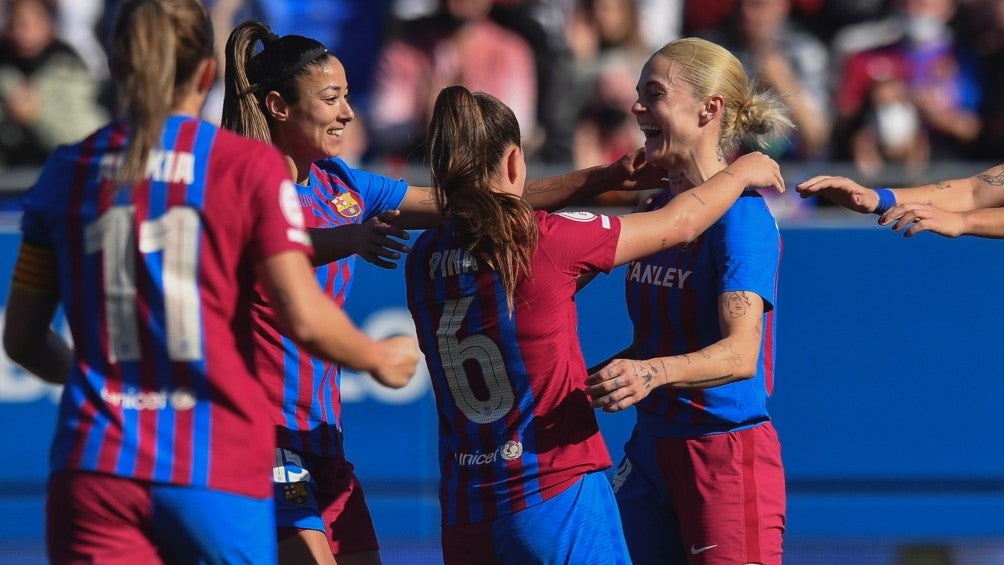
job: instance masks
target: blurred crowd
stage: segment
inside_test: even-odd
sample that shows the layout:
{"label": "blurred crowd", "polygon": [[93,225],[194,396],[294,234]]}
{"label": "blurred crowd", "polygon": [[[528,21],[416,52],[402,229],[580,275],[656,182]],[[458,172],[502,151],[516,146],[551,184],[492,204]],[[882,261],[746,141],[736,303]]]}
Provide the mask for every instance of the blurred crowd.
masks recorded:
{"label": "blurred crowd", "polygon": [[[866,179],[891,164],[919,170],[938,160],[998,160],[1004,147],[1004,0],[209,0],[205,3],[215,21],[219,53],[232,26],[249,17],[265,21],[279,34],[297,33],[319,39],[344,62],[356,119],[347,130],[343,156],[359,164],[408,164],[422,162],[425,125],[438,90],[453,83],[495,94],[513,108],[520,123],[529,163],[583,166],[609,162],[644,141],[631,113],[638,73],[647,56],[668,41],[683,36],[700,36],[728,47],[760,82],[785,96],[797,128],[763,150],[780,161],[847,161]],[[104,60],[103,41],[115,10],[116,0],[4,0],[0,44],[0,168],[40,165],[55,145],[80,139],[115,112],[116,98]],[[219,122],[221,87],[204,118]]]}

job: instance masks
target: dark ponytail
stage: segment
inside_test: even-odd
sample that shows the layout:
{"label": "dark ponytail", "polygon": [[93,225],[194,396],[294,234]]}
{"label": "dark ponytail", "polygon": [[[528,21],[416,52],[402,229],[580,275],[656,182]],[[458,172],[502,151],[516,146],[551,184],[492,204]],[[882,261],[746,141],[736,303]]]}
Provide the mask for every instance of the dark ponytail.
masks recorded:
{"label": "dark ponytail", "polygon": [[441,214],[455,220],[459,235],[473,255],[498,273],[505,289],[510,315],[513,309],[513,295],[520,278],[528,276],[539,235],[532,208],[518,196],[494,191],[491,180],[498,170],[508,148],[520,145],[519,125],[511,109],[495,97],[481,92],[472,93],[462,86],[452,86],[441,91],[437,98],[430,123],[428,141],[434,200]]}

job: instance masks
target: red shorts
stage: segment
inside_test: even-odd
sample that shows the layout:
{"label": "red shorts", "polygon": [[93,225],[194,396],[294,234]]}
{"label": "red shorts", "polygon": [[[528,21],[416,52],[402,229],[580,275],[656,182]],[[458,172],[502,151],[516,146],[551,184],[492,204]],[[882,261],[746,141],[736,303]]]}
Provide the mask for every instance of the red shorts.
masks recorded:
{"label": "red shorts", "polygon": [[676,563],[730,565],[749,563],[780,565],[782,556],[782,537],[785,527],[785,485],[778,438],[772,425],[768,422],[748,429],[693,438],[652,437],[635,432],[625,449],[626,456],[613,481],[629,547],[635,563]]}
{"label": "red shorts", "polygon": [[[361,484],[354,472],[354,466],[343,458],[318,457],[296,452],[292,452],[310,475],[309,480],[290,483],[274,483],[277,515],[278,539],[283,540],[305,529],[323,529],[333,555],[379,550],[375,529],[365,499]],[[283,450],[288,458],[290,450]]]}
{"label": "red shorts", "polygon": [[106,474],[62,470],[50,477],[46,505],[46,539],[50,562],[54,564],[79,563],[136,564],[152,564],[164,562],[252,563],[273,564],[276,552],[274,510],[272,501],[195,487],[143,482]]}

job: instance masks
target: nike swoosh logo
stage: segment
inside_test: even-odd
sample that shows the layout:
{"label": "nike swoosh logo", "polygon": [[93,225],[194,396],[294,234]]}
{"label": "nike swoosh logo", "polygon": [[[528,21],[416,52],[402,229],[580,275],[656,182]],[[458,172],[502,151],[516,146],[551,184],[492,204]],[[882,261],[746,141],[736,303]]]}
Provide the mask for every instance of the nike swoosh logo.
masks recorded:
{"label": "nike swoosh logo", "polygon": [[717,543],[716,545],[711,545],[699,548],[693,545],[690,549],[690,553],[693,555],[697,555],[704,552],[717,547]]}

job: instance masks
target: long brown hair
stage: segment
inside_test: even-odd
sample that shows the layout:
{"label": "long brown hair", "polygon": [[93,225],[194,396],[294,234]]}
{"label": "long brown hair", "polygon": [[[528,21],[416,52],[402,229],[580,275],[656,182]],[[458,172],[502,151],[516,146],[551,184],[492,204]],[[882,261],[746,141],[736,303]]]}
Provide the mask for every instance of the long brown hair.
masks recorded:
{"label": "long brown hair", "polygon": [[[271,143],[270,121],[264,105],[265,95],[272,91],[278,92],[287,103],[294,104],[300,99],[296,81],[297,77],[309,75],[310,67],[321,63],[332,54],[317,40],[297,35],[277,36],[266,24],[253,20],[247,20],[238,25],[230,34],[226,47],[225,89],[221,124],[226,128],[245,136]],[[256,50],[259,41],[263,46],[260,52]]]}
{"label": "long brown hair", "polygon": [[473,93],[461,86],[452,86],[442,90],[437,97],[429,128],[428,149],[434,197],[437,207],[443,215],[455,221],[458,235],[474,256],[497,272],[505,289],[510,316],[513,310],[513,295],[519,279],[530,275],[531,261],[540,236],[531,206],[517,196],[494,191],[491,179],[498,172],[507,149],[513,146],[520,147],[520,129],[513,111],[498,99],[486,93]]}
{"label": "long brown hair", "polygon": [[213,56],[213,34],[210,20],[202,5],[195,0],[127,0],[120,5],[113,30],[110,51],[110,66],[119,84],[130,129],[130,136],[123,163],[119,173],[121,182],[128,183],[141,179],[145,174],[150,153],[159,143],[167,116],[181,99],[184,89],[193,78],[201,62]]}

